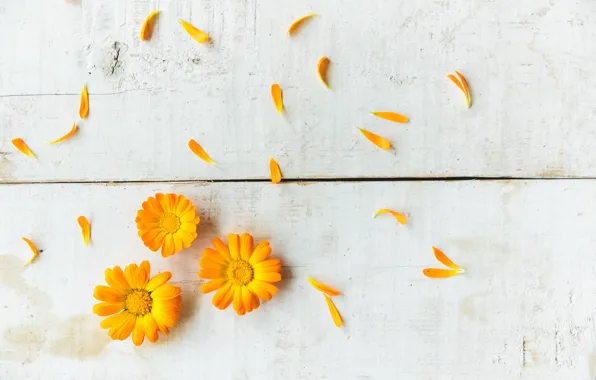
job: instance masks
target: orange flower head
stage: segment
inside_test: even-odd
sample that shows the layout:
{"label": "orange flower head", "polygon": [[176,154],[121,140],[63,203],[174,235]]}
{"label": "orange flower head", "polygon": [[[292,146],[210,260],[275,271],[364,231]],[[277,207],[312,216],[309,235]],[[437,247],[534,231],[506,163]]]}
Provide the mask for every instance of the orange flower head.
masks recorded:
{"label": "orange flower head", "polygon": [[218,290],[212,300],[213,305],[222,310],[232,304],[239,316],[255,310],[260,306],[260,300],[269,301],[279,290],[272,284],[281,281],[281,263],[279,259],[273,258],[268,258],[271,253],[271,249],[268,241],[262,241],[253,249],[253,237],[245,232],[242,236],[235,234],[228,234],[228,246],[219,237],[213,240],[215,249],[209,248],[204,251],[200,263],[202,268],[198,273],[199,277],[211,280],[200,287],[203,294]]}
{"label": "orange flower head", "polygon": [[93,312],[99,316],[110,316],[99,323],[102,328],[109,329],[108,334],[113,340],[125,340],[132,334],[133,343],[138,346],[143,343],[145,335],[150,342],[158,341],[158,330],[166,335],[175,324],[180,313],[181,303],[180,288],[167,283],[171,276],[171,272],[162,272],[150,279],[150,263],[144,260],[140,265],[134,264],[128,265],[124,271],[118,266],[105,270],[105,281],[109,286],[95,286],[94,297],[102,302],[94,305]]}
{"label": "orange flower head", "polygon": [[149,197],[142,205],[142,209],[137,212],[136,222],[138,230],[138,234],[148,248],[155,252],[161,248],[162,257],[168,257],[182,250],[182,248],[188,248],[197,237],[197,226],[201,220],[196,214],[196,207],[186,198],[182,195],[172,194],[165,194],[158,193],[153,197]]}

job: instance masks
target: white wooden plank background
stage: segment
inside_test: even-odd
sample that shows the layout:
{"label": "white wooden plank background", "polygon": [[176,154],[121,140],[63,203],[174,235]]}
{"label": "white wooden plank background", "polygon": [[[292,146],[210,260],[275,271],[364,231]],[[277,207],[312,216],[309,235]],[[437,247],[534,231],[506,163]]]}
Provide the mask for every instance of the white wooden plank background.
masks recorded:
{"label": "white wooden plank background", "polygon": [[[240,184],[116,185],[5,185],[0,187],[0,311],[0,378],[5,379],[267,379],[399,379],[410,380],[593,379],[596,375],[596,338],[594,325],[596,293],[594,216],[596,212],[596,181],[578,181],[324,183],[303,185]],[[153,269],[173,271],[173,281],[183,289],[183,312],[178,326],[157,344],[135,348],[130,341],[113,343],[98,326],[100,318],[91,314],[93,286],[103,282],[103,268],[151,258]],[[270,239],[275,255],[284,260],[284,278],[279,295],[252,314],[239,319],[232,310],[217,311],[199,291],[198,258],[210,239],[231,231],[255,233],[256,239]],[[190,248],[165,261],[146,249],[136,235],[134,217],[142,199],[158,191],[183,193],[197,204],[201,216],[200,239]],[[425,266],[436,266],[430,245],[438,246],[469,271],[464,276],[443,280],[426,279],[420,272]],[[346,292],[335,302],[346,320],[345,329],[335,329],[321,295],[306,283],[306,275],[314,275]],[[371,218],[379,207],[391,207],[409,213],[410,222],[403,227],[390,217]],[[85,213],[92,223],[92,245],[84,248],[75,217]],[[44,252],[30,268],[21,266],[31,255],[19,236],[30,236]]]}

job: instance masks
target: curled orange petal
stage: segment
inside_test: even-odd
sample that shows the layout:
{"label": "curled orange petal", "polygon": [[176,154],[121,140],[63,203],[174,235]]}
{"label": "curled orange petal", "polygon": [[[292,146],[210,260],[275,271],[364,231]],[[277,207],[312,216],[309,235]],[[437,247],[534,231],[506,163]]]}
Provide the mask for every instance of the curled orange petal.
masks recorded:
{"label": "curled orange petal", "polygon": [[376,116],[380,118],[398,123],[406,123],[410,120],[405,116],[397,113],[391,112],[372,112],[372,115]]}
{"label": "curled orange petal", "polygon": [[468,108],[472,107],[471,106],[471,96],[469,90],[469,88],[465,79],[462,74],[456,71],[457,77],[452,74],[449,74],[448,77],[464,94],[466,98],[466,103]]}
{"label": "curled orange petal", "polygon": [[85,245],[88,245],[90,240],[90,235],[91,231],[90,229],[90,225],[86,217],[85,216],[81,216],[77,218],[77,221],[82,230],[82,234]]}
{"label": "curled orange petal", "polygon": [[431,278],[445,278],[454,276],[463,273],[463,271],[461,270],[449,269],[427,268],[423,270],[423,274],[428,277]]}
{"label": "curled orange petal", "polygon": [[279,85],[280,84],[273,84],[271,87],[271,93],[275,107],[279,113],[282,113],[284,108],[283,103],[282,91]]}
{"label": "curled orange petal", "polygon": [[81,119],[84,119],[88,117],[89,111],[89,106],[88,91],[86,86],[84,86],[81,93],[79,114]]}
{"label": "curled orange petal", "polygon": [[16,138],[12,140],[12,144],[21,152],[29,157],[36,159],[35,155],[21,138]]}
{"label": "curled orange petal", "polygon": [[287,32],[288,36],[292,36],[297,29],[307,20],[317,15],[313,13],[312,13],[305,16],[299,18],[292,23],[289,27]]}
{"label": "curled orange petal", "polygon": [[50,144],[56,144],[64,141],[73,136],[78,130],[78,126],[75,124],[74,123],[71,129],[68,133],[61,137],[55,140],[50,142]]}
{"label": "curled orange petal", "polygon": [[141,28],[140,35],[141,42],[142,41],[150,40],[152,36],[154,29],[154,27],[160,11],[156,10],[155,10],[148,15],[143,24]]}
{"label": "curled orange petal", "polygon": [[359,129],[364,136],[371,142],[380,148],[384,150],[387,150],[391,148],[391,146],[390,142],[386,139],[380,136],[368,131],[361,128],[359,128]]}
{"label": "curled orange petal", "polygon": [[26,263],[25,262],[25,266],[31,264],[38,256],[39,252],[35,245],[34,244],[30,239],[23,237],[22,240],[26,242],[28,246],[33,253],[33,255],[31,259]]}
{"label": "curled orange petal", "polygon": [[340,291],[329,286],[321,283],[315,280],[311,277],[309,277],[311,276],[307,277],[308,282],[316,289],[321,292],[329,296],[337,296],[342,295]]}
{"label": "curled orange petal", "polygon": [[216,165],[216,164],[199,144],[193,139],[190,139],[188,145],[189,147],[193,153],[194,153],[200,158],[206,162],[212,165]]}
{"label": "curled orange petal", "polygon": [[338,328],[342,326],[342,319],[340,314],[338,310],[333,302],[330,297],[325,294],[324,295],[325,299],[330,312],[333,320],[335,324]]}
{"label": "curled orange petal", "polygon": [[270,161],[270,174],[272,183],[278,183],[281,181],[282,177],[280,169],[278,163],[274,160],[276,159],[271,158]]}
{"label": "curled orange petal", "polygon": [[405,225],[406,223],[406,217],[404,214],[388,209],[381,209],[377,211],[376,211],[374,215],[374,217],[375,217],[383,213],[388,213],[395,217],[395,218],[400,224]]}
{"label": "curled orange petal", "polygon": [[448,258],[442,251],[437,248],[433,246],[432,248],[435,256],[439,262],[440,262],[448,267],[449,267],[456,270],[460,270],[461,268]]}
{"label": "curled orange petal", "polygon": [[178,20],[180,24],[189,35],[196,41],[200,43],[204,43],[209,41],[210,38],[208,34],[198,29],[191,24],[183,20],[180,19]]}
{"label": "curled orange petal", "polygon": [[325,56],[320,59],[318,63],[317,68],[318,75],[322,83],[329,89],[329,86],[327,80],[327,73],[330,62],[329,58]]}

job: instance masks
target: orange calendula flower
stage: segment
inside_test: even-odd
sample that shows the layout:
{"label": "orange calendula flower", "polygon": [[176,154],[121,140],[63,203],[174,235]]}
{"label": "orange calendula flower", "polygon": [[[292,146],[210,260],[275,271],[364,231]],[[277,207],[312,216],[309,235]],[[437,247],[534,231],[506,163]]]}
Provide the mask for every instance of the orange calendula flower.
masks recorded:
{"label": "orange calendula flower", "polygon": [[325,284],[319,282],[309,276],[310,277],[307,277],[308,282],[316,289],[321,292],[329,296],[337,296],[342,295],[340,291],[329,286]]}
{"label": "orange calendula flower", "polygon": [[361,128],[359,128],[360,131],[367,139],[378,147],[384,150],[387,150],[391,148],[391,146],[390,142],[386,139],[380,136]]}
{"label": "orange calendula flower", "polygon": [[282,113],[284,108],[283,103],[282,91],[279,85],[280,84],[273,84],[271,88],[271,92],[273,101],[276,108],[279,113]]}
{"label": "orange calendula flower", "polygon": [[329,87],[327,79],[327,73],[330,62],[329,58],[325,56],[318,61],[317,68],[318,75],[321,81],[325,86],[325,87],[329,89]]}
{"label": "orange calendula flower", "polygon": [[74,123],[70,131],[66,134],[59,138],[55,140],[50,142],[50,144],[56,144],[64,141],[68,139],[74,135],[78,130],[78,126],[75,124]]}
{"label": "orange calendula flower", "polygon": [[288,36],[292,36],[296,31],[298,29],[309,19],[317,15],[318,14],[312,13],[305,16],[299,18],[292,23],[289,28],[287,32]]}
{"label": "orange calendula flower", "polygon": [[200,263],[202,268],[198,273],[199,277],[211,280],[200,287],[203,294],[218,290],[212,300],[212,304],[223,311],[231,304],[239,316],[257,309],[260,305],[259,299],[263,301],[270,301],[272,297],[279,290],[272,284],[281,281],[281,263],[279,259],[269,258],[271,251],[268,241],[261,241],[253,250],[253,237],[249,234],[245,233],[240,236],[236,234],[228,234],[228,245],[218,238],[213,240],[215,249],[208,248],[203,253]]}
{"label": "orange calendula flower", "polygon": [[278,183],[281,181],[282,177],[280,169],[278,164],[272,157],[270,160],[270,174],[272,183]]}
{"label": "orange calendula flower", "polygon": [[128,265],[124,271],[118,266],[105,270],[105,281],[110,286],[96,286],[94,292],[94,298],[102,302],[94,305],[93,312],[99,316],[110,316],[99,323],[102,328],[109,329],[108,334],[113,340],[126,340],[132,333],[132,341],[137,346],[141,345],[146,337],[151,342],[156,342],[158,338],[158,331],[167,336],[170,328],[174,327],[179,316],[182,302],[180,288],[167,283],[171,277],[171,272],[161,272],[150,279],[150,263],[144,260],[140,265],[134,264]]}
{"label": "orange calendula flower", "polygon": [[86,86],[84,86],[82,90],[81,96],[80,99],[80,105],[79,114],[81,119],[84,119],[88,117],[89,111],[89,104],[88,91]]}
{"label": "orange calendula flower", "polygon": [[80,227],[81,227],[83,239],[86,246],[89,244],[91,233],[90,225],[86,217],[85,216],[81,216],[77,218],[77,221]]}
{"label": "orange calendula flower", "polygon": [[143,24],[141,28],[140,35],[141,42],[142,41],[146,41],[151,39],[154,29],[155,24],[159,15],[160,11],[156,10],[155,10],[148,15]]}
{"label": "orange calendula flower", "polygon": [[343,324],[341,316],[338,310],[335,305],[331,299],[328,295],[324,294],[324,297],[335,325],[339,328]]}
{"label": "orange calendula flower", "polygon": [[449,74],[448,77],[451,81],[457,85],[459,89],[463,92],[466,98],[466,104],[469,109],[471,106],[471,96],[467,82],[463,75],[460,72],[456,71],[457,77],[452,74]]}
{"label": "orange calendula flower", "polygon": [[204,43],[209,41],[210,38],[208,34],[198,29],[191,24],[185,21],[180,19],[179,22],[180,24],[187,33],[196,41],[200,43]]}
{"label": "orange calendula flower", "polygon": [[182,195],[157,193],[154,197],[149,197],[142,205],[142,209],[137,212],[136,222],[138,230],[138,234],[149,249],[155,252],[161,248],[161,253],[163,257],[168,257],[182,250],[182,248],[188,248],[197,237],[197,226],[201,220],[196,214],[196,207],[186,198]]}
{"label": "orange calendula flower", "polygon": [[400,224],[405,225],[406,223],[406,217],[404,214],[388,209],[381,209],[377,211],[376,211],[374,215],[374,218],[383,213],[388,213],[395,217],[395,218]]}
{"label": "orange calendula flower", "polygon": [[216,162],[212,160],[199,143],[193,139],[190,139],[188,145],[189,147],[193,153],[206,162],[212,165],[216,165]]}
{"label": "orange calendula flower", "polygon": [[35,155],[24,141],[20,138],[16,138],[12,140],[12,144],[22,153],[28,156],[29,157],[36,159]]}
{"label": "orange calendula flower", "polygon": [[371,112],[371,114],[380,118],[394,122],[399,123],[406,123],[410,120],[405,116],[397,113],[391,112]]}
{"label": "orange calendula flower", "polygon": [[33,255],[31,259],[27,262],[25,263],[25,267],[26,266],[32,263],[38,256],[39,252],[37,248],[33,242],[29,239],[24,237],[21,239],[26,242],[30,250],[32,251]]}
{"label": "orange calendula flower", "polygon": [[423,274],[428,277],[433,278],[444,278],[454,276],[460,274],[465,273],[465,269],[461,268],[448,258],[442,251],[437,248],[433,246],[433,250],[434,254],[438,261],[452,269],[427,268],[423,270]]}

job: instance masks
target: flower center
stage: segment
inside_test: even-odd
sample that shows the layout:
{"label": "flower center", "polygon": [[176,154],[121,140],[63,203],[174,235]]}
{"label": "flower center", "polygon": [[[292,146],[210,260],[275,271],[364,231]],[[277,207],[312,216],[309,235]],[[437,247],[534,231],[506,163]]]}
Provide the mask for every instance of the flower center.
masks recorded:
{"label": "flower center", "polygon": [[127,294],[125,300],[125,309],[130,313],[138,316],[142,316],[150,312],[152,307],[152,299],[148,291],[143,289],[136,289]]}
{"label": "flower center", "polygon": [[180,218],[174,214],[170,213],[166,213],[161,217],[160,224],[162,229],[167,233],[174,233],[178,231],[181,225]]}
{"label": "flower center", "polygon": [[228,267],[227,272],[228,277],[234,284],[239,285],[246,285],[252,281],[254,277],[254,271],[252,266],[246,261],[239,259],[230,263]]}

